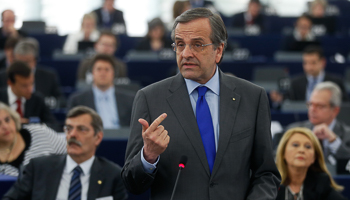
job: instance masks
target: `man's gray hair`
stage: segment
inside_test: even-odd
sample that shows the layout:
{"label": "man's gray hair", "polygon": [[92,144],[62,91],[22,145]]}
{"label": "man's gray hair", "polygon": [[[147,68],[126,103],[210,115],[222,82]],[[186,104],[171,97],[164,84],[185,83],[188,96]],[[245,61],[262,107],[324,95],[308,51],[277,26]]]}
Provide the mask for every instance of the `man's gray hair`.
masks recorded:
{"label": "man's gray hair", "polygon": [[19,131],[21,128],[20,115],[14,110],[9,107],[9,106],[2,102],[0,102],[0,111],[4,111],[7,112],[14,121],[15,123],[16,131]]}
{"label": "man's gray hair", "polygon": [[32,55],[36,57],[37,58],[39,54],[39,44],[37,40],[33,38],[27,38],[20,40],[16,46],[15,46],[14,50],[14,54],[17,55]]}
{"label": "man's gray hair", "polygon": [[93,127],[95,136],[98,132],[104,131],[103,130],[103,123],[101,118],[98,114],[97,112],[90,108],[85,106],[77,106],[73,108],[72,108],[67,114],[66,118],[73,118],[86,114],[90,115],[92,120],[91,121],[91,126]]}
{"label": "man's gray hair", "polygon": [[222,19],[219,15],[206,8],[195,8],[186,11],[176,18],[172,29],[171,37],[174,42],[175,40],[175,29],[179,22],[180,23],[186,23],[197,19],[204,18],[208,18],[212,32],[211,33],[210,38],[213,44],[214,48],[217,48],[222,42],[224,45],[224,47],[222,56],[218,64],[220,63],[223,57],[225,49],[227,45],[227,40],[228,36],[227,33],[226,28]]}
{"label": "man's gray hair", "polygon": [[325,81],[327,82],[322,82],[316,85],[316,88],[315,86],[314,91],[327,90],[331,92],[331,96],[330,103],[332,106],[341,106],[342,98],[342,94],[341,90],[338,85],[330,81]]}

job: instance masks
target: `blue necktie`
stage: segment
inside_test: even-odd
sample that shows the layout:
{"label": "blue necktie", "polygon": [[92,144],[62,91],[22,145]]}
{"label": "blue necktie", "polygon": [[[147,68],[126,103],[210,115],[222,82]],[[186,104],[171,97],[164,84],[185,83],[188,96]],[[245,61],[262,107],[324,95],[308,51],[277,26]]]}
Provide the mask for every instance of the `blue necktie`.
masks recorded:
{"label": "blue necktie", "polygon": [[205,87],[199,87],[197,88],[198,92],[198,99],[196,105],[196,115],[198,127],[200,132],[207,159],[211,174],[213,167],[214,163],[216,154],[215,141],[213,123],[208,104],[205,98],[205,92],[206,94],[208,88],[204,86]]}
{"label": "blue necktie", "polygon": [[311,81],[308,85],[307,98],[306,100],[309,101],[311,96],[311,94],[313,90],[317,84],[317,78],[313,77]]}
{"label": "blue necktie", "polygon": [[82,169],[78,166],[72,171],[74,172],[72,177],[71,180],[69,191],[69,193],[68,200],[80,200],[81,198],[81,193],[82,187],[80,179],[80,174],[82,173]]}

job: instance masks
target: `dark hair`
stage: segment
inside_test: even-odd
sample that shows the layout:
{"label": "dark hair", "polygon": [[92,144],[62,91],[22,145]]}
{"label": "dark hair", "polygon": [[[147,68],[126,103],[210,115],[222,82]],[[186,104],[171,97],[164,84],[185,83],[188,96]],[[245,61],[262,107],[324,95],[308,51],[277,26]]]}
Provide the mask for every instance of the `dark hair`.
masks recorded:
{"label": "dark hair", "polygon": [[118,37],[111,32],[112,31],[106,30],[102,30],[100,33],[100,35],[97,41],[97,42],[104,36],[114,37],[116,42],[116,46],[117,46],[119,41],[118,42]]}
{"label": "dark hair", "polygon": [[320,59],[325,58],[323,49],[319,46],[313,45],[309,45],[311,46],[308,46],[304,49],[303,54],[303,55],[306,54],[316,54],[318,55]]}
{"label": "dark hair", "polygon": [[4,49],[11,49],[13,50],[19,41],[20,39],[17,37],[9,37],[8,39],[7,37],[4,47]]}
{"label": "dark hair", "polygon": [[92,72],[94,66],[97,61],[105,61],[111,64],[114,71],[115,73],[116,69],[116,64],[113,57],[109,55],[105,54],[97,54],[97,56],[96,54],[92,60],[91,64],[91,68],[90,68]]}
{"label": "dark hair", "polygon": [[174,42],[175,40],[175,29],[178,23],[185,23],[201,18],[208,18],[209,20],[210,25],[211,29],[211,33],[210,38],[214,45],[214,48],[216,48],[222,43],[224,43],[224,47],[223,49],[222,56],[218,64],[220,64],[223,58],[225,49],[227,45],[227,40],[228,36],[227,33],[226,28],[222,19],[219,15],[214,13],[208,9],[206,8],[195,8],[186,11],[176,18],[172,29],[171,37]]}
{"label": "dark hair", "polygon": [[7,72],[7,76],[8,80],[9,80],[13,83],[15,83],[15,76],[18,75],[27,78],[32,74],[32,70],[25,62],[19,61],[15,61],[8,67]]}
{"label": "dark hair", "polygon": [[250,0],[249,3],[250,4],[251,3],[255,3],[261,5],[261,4],[260,0]]}
{"label": "dark hair", "polygon": [[97,112],[90,108],[85,106],[77,106],[73,108],[67,113],[66,119],[67,118],[73,118],[86,114],[90,115],[92,120],[91,121],[91,126],[92,126],[94,130],[94,132],[95,136],[98,132],[103,131],[103,123],[101,118],[97,113]]}
{"label": "dark hair", "polygon": [[176,1],[173,6],[173,17],[174,19],[180,15],[181,15],[185,7],[190,5],[190,2],[188,1]]}

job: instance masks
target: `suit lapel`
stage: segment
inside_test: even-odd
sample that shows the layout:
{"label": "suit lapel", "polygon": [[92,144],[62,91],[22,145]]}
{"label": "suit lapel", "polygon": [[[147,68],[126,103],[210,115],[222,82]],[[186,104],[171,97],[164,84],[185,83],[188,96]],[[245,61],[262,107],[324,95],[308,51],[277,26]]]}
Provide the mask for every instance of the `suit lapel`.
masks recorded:
{"label": "suit lapel", "polygon": [[54,162],[51,167],[47,174],[49,177],[50,178],[46,177],[46,189],[47,187],[46,194],[46,199],[51,200],[49,199],[55,200],[56,198],[59,186],[65,165],[66,161],[66,156],[60,156],[57,162]]}
{"label": "suit lapel", "polygon": [[240,96],[234,92],[235,87],[236,87],[234,83],[228,79],[226,75],[225,75],[220,71],[220,105],[219,109],[220,117],[219,121],[220,127],[220,132],[219,139],[218,148],[213,169],[212,178],[218,170],[221,162],[225,153],[232,134],[233,127],[237,113],[240,101]]}
{"label": "suit lapel", "polygon": [[88,94],[88,98],[84,100],[86,100],[86,105],[91,108],[95,110],[96,110],[95,103],[95,99],[94,94],[92,89],[93,88],[89,89]]}
{"label": "suit lapel", "polygon": [[[200,159],[203,166],[206,170],[210,177],[210,172],[205,152],[201,138],[200,134],[190,101],[186,85],[184,80],[180,72],[174,79],[169,89],[172,94],[167,98],[167,100],[171,108],[179,122],[189,140],[194,148],[196,153]],[[181,104],[178,102],[182,102]]]}
{"label": "suit lapel", "polygon": [[91,168],[89,185],[88,194],[88,200],[93,200],[97,198],[99,194],[102,184],[103,186],[105,176],[103,176],[103,173],[102,168],[99,162],[97,157],[95,157],[94,162]]}

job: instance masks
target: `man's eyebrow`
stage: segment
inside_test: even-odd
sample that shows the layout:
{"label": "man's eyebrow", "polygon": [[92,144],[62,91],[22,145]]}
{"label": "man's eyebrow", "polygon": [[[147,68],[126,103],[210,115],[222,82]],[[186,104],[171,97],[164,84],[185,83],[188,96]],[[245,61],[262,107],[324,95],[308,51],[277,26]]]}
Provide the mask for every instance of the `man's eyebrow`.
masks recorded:
{"label": "man's eyebrow", "polygon": [[[192,38],[191,41],[200,41],[204,42],[204,39],[200,37],[196,38]],[[175,37],[175,40],[179,40],[182,41],[183,39],[179,37]]]}

